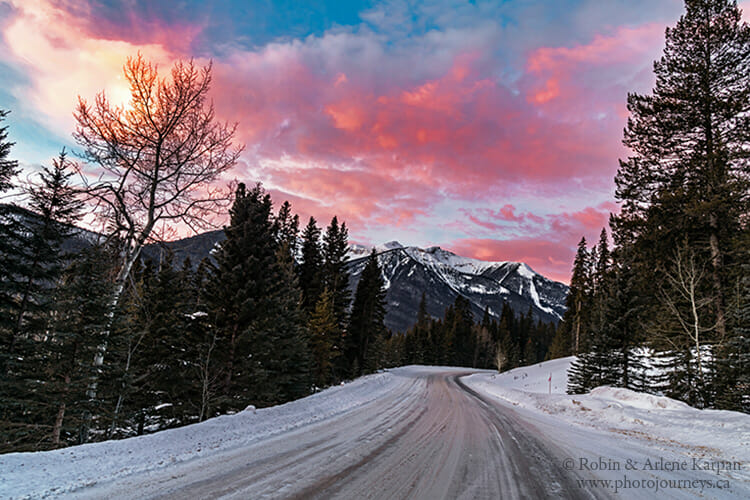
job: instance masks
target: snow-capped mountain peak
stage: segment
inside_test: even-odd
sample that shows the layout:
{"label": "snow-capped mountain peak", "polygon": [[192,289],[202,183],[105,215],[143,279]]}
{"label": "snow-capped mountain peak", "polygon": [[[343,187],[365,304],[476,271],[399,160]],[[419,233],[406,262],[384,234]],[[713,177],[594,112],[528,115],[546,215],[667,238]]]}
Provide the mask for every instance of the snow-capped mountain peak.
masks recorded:
{"label": "snow-capped mountain peak", "polygon": [[[558,321],[564,312],[568,287],[538,274],[525,263],[505,261],[485,261],[461,256],[437,246],[422,248],[413,246],[405,247],[396,241],[374,246],[387,286],[388,312],[386,318],[387,327],[402,332],[415,321],[421,294],[425,293],[428,313],[439,318],[459,294],[468,299],[474,307],[475,316],[480,316],[486,308],[492,316],[499,317],[504,304],[508,303],[517,313],[526,313],[530,307],[535,318],[547,321]],[[355,287],[365,262],[373,247],[353,246],[350,253],[352,277],[351,287]]]}

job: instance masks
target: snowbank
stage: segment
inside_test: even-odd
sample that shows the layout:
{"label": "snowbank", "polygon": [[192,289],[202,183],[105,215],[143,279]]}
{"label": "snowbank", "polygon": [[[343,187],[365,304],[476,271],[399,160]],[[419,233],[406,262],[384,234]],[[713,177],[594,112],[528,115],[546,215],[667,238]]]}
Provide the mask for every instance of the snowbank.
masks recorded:
{"label": "snowbank", "polygon": [[340,414],[369,403],[408,381],[386,372],[363,377],[345,385],[333,387],[309,397],[282,405],[258,410],[246,410],[234,415],[217,417],[201,423],[118,441],[95,443],[46,452],[28,453],[16,453],[0,455],[0,498],[35,498],[60,495],[86,486],[139,472],[157,469],[198,457],[238,447]]}
{"label": "snowbank", "polygon": [[[733,486],[750,493],[750,416],[739,412],[695,409],[684,403],[668,398],[612,387],[599,387],[584,395],[566,395],[567,369],[574,358],[568,357],[516,369],[500,374],[481,373],[462,378],[464,382],[473,389],[514,407],[550,433],[562,447],[571,450],[599,450],[603,454],[610,452],[622,458],[617,449],[624,446],[642,456],[666,456],[674,458],[697,459],[713,463],[724,461],[741,462],[741,470],[721,473],[731,479]],[[585,444],[580,441],[582,434],[591,442]],[[578,442],[569,436],[578,436]]]}

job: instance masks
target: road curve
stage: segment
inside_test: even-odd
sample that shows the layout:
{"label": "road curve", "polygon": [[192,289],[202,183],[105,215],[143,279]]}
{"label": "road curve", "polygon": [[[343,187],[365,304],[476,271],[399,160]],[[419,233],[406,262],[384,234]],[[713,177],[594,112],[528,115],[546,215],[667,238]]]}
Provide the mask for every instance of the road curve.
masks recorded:
{"label": "road curve", "polygon": [[398,370],[394,376],[404,377],[403,383],[386,396],[346,413],[243,447],[200,458],[148,473],[137,474],[75,492],[77,498],[297,498],[441,499],[592,498],[592,492],[577,488],[574,476],[562,468],[561,454],[530,425],[518,417],[511,408],[498,404],[465,386],[460,379],[460,371],[435,369]]}

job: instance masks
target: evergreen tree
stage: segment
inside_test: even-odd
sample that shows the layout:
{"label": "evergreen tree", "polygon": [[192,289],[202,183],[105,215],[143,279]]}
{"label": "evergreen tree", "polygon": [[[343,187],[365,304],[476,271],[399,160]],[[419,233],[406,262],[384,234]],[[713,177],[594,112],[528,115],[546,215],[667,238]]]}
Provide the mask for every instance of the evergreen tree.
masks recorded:
{"label": "evergreen tree", "polygon": [[[448,335],[453,339],[453,355],[452,364],[458,366],[473,367],[475,347],[475,340],[472,329],[474,325],[470,302],[465,298],[458,294],[454,302],[452,312],[452,317],[447,325],[449,331]],[[448,317],[446,317],[446,323],[448,323]]]}
{"label": "evergreen tree", "polygon": [[[380,353],[376,352],[382,345],[385,329],[384,322],[386,301],[384,297],[386,293],[382,273],[373,248],[362,273],[355,294],[349,324],[345,354],[353,377],[361,374],[363,370],[367,372],[377,369],[377,363]],[[373,351],[369,352],[372,347]]]}
{"label": "evergreen tree", "polygon": [[[557,335],[562,337],[555,342],[558,346],[556,355],[578,354],[586,349],[586,334],[588,326],[587,304],[590,298],[590,257],[585,238],[582,238],[578,245],[568,295],[566,301],[566,311],[561,322]],[[570,349],[561,349],[560,345],[570,345]]]}
{"label": "evergreen tree", "polygon": [[215,359],[220,364],[223,378],[221,398],[217,398],[217,403],[223,411],[244,409],[248,404],[268,404],[268,400],[275,400],[276,396],[268,393],[273,387],[267,367],[263,361],[271,351],[270,340],[263,329],[268,323],[268,313],[275,310],[272,303],[273,299],[269,293],[273,282],[279,279],[273,272],[277,262],[277,244],[273,226],[270,197],[259,184],[248,191],[244,184],[239,184],[236,191],[234,203],[230,211],[230,223],[224,230],[227,237],[216,254],[216,264],[208,283],[206,297],[211,319],[217,330],[218,338]]}
{"label": "evergreen tree", "polygon": [[337,322],[339,335],[334,340],[333,348],[336,354],[335,359],[334,373],[341,377],[346,371],[346,360],[343,354],[345,343],[345,334],[348,321],[348,311],[351,304],[351,294],[349,288],[350,274],[347,267],[348,259],[348,230],[345,223],[339,224],[338,219],[334,216],[323,237],[323,256],[322,285],[330,291],[331,295],[333,311]]}
{"label": "evergreen tree", "polygon": [[743,267],[745,273],[741,280],[738,296],[738,306],[733,318],[734,322],[733,334],[725,345],[719,347],[717,352],[719,373],[717,404],[722,408],[750,413],[750,264]]}
{"label": "evergreen tree", "polygon": [[[7,362],[14,347],[14,319],[17,314],[17,305],[16,298],[18,294],[16,277],[20,269],[20,240],[22,233],[19,222],[19,217],[15,216],[18,211],[13,205],[0,204],[0,373],[5,374]],[[17,161],[9,159],[10,151],[14,143],[9,141],[7,134],[8,127],[4,126],[0,128],[0,195],[13,188],[12,182],[19,170]],[[8,111],[0,109],[0,123],[7,116]]]}
{"label": "evergreen tree", "polygon": [[312,380],[316,387],[326,387],[333,379],[334,358],[336,354],[335,344],[340,337],[340,330],[334,313],[332,293],[326,288],[321,296],[309,321],[310,341],[310,346],[312,361]]}
{"label": "evergreen tree", "polygon": [[726,338],[726,293],[729,271],[736,256],[731,255],[731,239],[737,234],[741,215],[748,212],[748,184],[750,165],[747,160],[747,145],[750,140],[750,129],[747,125],[750,104],[750,28],[742,20],[736,2],[728,0],[687,0],[685,13],[674,28],[667,29],[664,55],[654,65],[656,84],[651,95],[629,94],[628,107],[631,114],[625,132],[624,144],[633,151],[633,155],[621,163],[616,179],[618,199],[624,203],[619,221],[624,230],[632,231],[640,241],[651,243],[639,249],[639,256],[656,267],[671,258],[680,241],[687,237],[693,250],[710,261],[710,279],[707,284],[710,291],[717,341]]}
{"label": "evergreen tree", "polygon": [[302,306],[304,311],[309,314],[313,311],[316,304],[323,289],[322,277],[323,265],[323,254],[320,240],[321,232],[314,217],[310,218],[302,233],[301,261],[298,267],[299,285],[302,292]]}
{"label": "evergreen tree", "polygon": [[268,404],[277,404],[309,395],[311,386],[310,375],[311,362],[309,348],[310,339],[304,314],[301,308],[301,294],[294,268],[294,262],[285,243],[277,249],[275,267],[270,271],[274,279],[270,284],[268,292],[271,308],[267,313],[263,327],[260,334],[268,345],[268,351],[264,359],[260,359],[274,384],[277,394],[268,394]]}
{"label": "evergreen tree", "polygon": [[[6,192],[13,186],[12,181],[19,171],[18,162],[9,158],[11,148],[15,143],[8,141],[8,127],[3,125],[0,129],[0,193]],[[9,112],[0,108],[0,122],[5,119]]]}
{"label": "evergreen tree", "polygon": [[15,341],[20,335],[28,334],[28,322],[35,322],[37,331],[45,329],[50,310],[50,295],[62,268],[63,262],[62,246],[66,238],[70,237],[75,230],[73,224],[79,219],[82,208],[82,201],[78,200],[76,191],[69,182],[74,173],[63,149],[51,168],[45,166],[39,176],[39,183],[26,189],[33,213],[23,219],[22,225],[24,233],[21,266],[16,276],[18,283],[18,305],[15,314],[9,351],[13,352]]}
{"label": "evergreen tree", "polygon": [[299,216],[292,213],[290,203],[286,200],[280,208],[276,218],[278,237],[278,241],[280,245],[285,244],[289,250],[293,259],[296,258],[298,246],[299,224]]}
{"label": "evergreen tree", "polygon": [[[45,441],[54,448],[65,444],[80,444],[87,441],[88,426],[84,425],[87,415],[102,415],[102,408],[89,398],[88,389],[94,370],[91,361],[103,339],[101,332],[107,320],[108,300],[112,287],[112,251],[103,247],[92,247],[82,251],[63,272],[60,283],[55,292],[55,308],[54,321],[51,325],[49,341],[38,345],[34,357],[35,369],[44,373],[44,386],[39,393],[44,399],[45,430],[52,429]],[[96,417],[95,423],[102,420]]]}

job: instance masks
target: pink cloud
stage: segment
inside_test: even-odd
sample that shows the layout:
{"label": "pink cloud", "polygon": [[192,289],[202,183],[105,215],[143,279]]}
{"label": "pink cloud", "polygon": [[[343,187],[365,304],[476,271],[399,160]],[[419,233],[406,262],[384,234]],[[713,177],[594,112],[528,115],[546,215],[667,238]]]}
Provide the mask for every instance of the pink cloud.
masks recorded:
{"label": "pink cloud", "polygon": [[569,251],[566,245],[551,240],[528,238],[524,239],[502,240],[471,238],[466,238],[454,241],[444,246],[449,250],[459,254],[483,260],[496,261],[518,261],[526,263],[536,271],[554,280],[568,283],[570,278],[570,269],[573,261],[568,259]]}
{"label": "pink cloud", "polygon": [[24,89],[22,98],[30,103],[37,111],[37,117],[55,129],[61,129],[68,133],[73,129],[72,113],[79,95],[91,99],[103,89],[113,103],[124,103],[129,95],[128,85],[123,76],[122,68],[127,58],[140,52],[153,61],[167,67],[176,58],[160,43],[133,43],[122,40],[100,38],[89,32],[76,14],[85,8],[85,4],[51,0],[41,0],[33,2],[9,0],[14,9],[14,17],[4,28],[2,35],[8,49],[5,55],[6,61],[23,69],[31,82],[30,86]]}
{"label": "pink cloud", "polygon": [[[442,199],[492,205],[499,195],[510,202],[500,207],[463,213],[475,228],[500,232],[514,228],[534,233],[533,239],[513,241],[553,241],[550,230],[562,233],[555,256],[607,221],[602,206],[553,216],[516,210],[513,199],[521,190],[551,199],[579,189],[582,183],[606,200],[622,149],[620,142],[626,92],[650,83],[650,61],[657,56],[664,32],[660,25],[648,24],[593,37],[588,43],[567,47],[545,47],[530,51],[518,79],[509,82],[498,76],[501,62],[490,60],[497,34],[478,32],[469,45],[454,34],[437,32],[409,49],[389,51],[373,32],[336,31],[299,40],[272,43],[254,50],[235,49],[214,62],[213,94],[219,119],[239,122],[238,140],[247,145],[244,162],[233,174],[247,182],[262,180],[271,190],[277,203],[288,197],[303,214],[328,218],[335,213],[349,221],[355,235],[377,225],[416,226],[416,222],[438,225],[429,214]],[[121,69],[126,57],[139,51],[165,68],[187,51],[202,25],[141,19],[128,9],[117,22],[94,19],[86,3],[61,0],[13,1],[16,17],[2,29],[13,62],[26,69],[31,84],[25,92],[31,103],[48,121],[68,133],[72,128],[71,114],[77,94],[89,98],[104,88],[116,103],[128,95]]]}
{"label": "pink cloud", "polygon": [[[584,235],[590,246],[597,242],[601,229],[608,227],[609,213],[619,213],[619,206],[612,202],[605,202],[594,207],[587,207],[578,211],[527,217],[515,227],[496,222],[504,220],[502,209],[496,212],[481,210],[482,218],[467,212],[468,219],[482,228],[492,230],[498,236],[463,238],[449,243],[446,247],[461,254],[485,260],[494,260],[499,261],[512,260],[525,262],[539,272],[553,279],[567,283],[570,278],[570,272],[577,244]],[[522,233],[525,237],[517,237]]]}
{"label": "pink cloud", "polygon": [[574,46],[542,47],[532,51],[527,60],[526,69],[527,100],[548,112],[577,122],[587,115],[603,117],[608,115],[621,119],[627,91],[648,91],[653,82],[651,63],[660,56],[664,41],[665,24],[649,23],[635,27],[621,27],[607,35],[597,35],[588,43]]}

